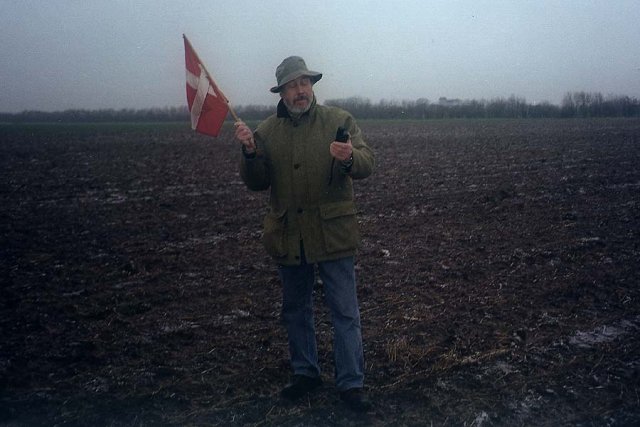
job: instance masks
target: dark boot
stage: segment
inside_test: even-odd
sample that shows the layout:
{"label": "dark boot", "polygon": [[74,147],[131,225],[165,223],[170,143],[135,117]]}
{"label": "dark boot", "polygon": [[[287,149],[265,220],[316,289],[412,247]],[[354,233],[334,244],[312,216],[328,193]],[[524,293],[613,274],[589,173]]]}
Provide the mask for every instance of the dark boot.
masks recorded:
{"label": "dark boot", "polygon": [[292,400],[295,400],[321,386],[322,382],[321,378],[317,377],[310,377],[303,375],[294,375],[290,383],[286,386],[285,386],[281,392],[282,397]]}
{"label": "dark boot", "polygon": [[340,397],[347,405],[351,410],[358,412],[366,412],[372,409],[372,404],[368,398],[366,394],[362,388],[354,388],[344,391],[340,392]]}

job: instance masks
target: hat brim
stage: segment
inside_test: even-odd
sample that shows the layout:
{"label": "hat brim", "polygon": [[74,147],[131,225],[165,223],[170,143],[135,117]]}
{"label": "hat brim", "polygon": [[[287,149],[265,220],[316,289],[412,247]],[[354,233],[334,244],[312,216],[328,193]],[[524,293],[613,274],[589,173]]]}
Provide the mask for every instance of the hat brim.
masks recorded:
{"label": "hat brim", "polygon": [[284,85],[302,76],[306,76],[310,78],[313,84],[314,84],[322,78],[322,74],[314,71],[298,71],[289,75],[282,79],[282,83],[280,85],[272,87],[270,90],[272,93],[279,93]]}

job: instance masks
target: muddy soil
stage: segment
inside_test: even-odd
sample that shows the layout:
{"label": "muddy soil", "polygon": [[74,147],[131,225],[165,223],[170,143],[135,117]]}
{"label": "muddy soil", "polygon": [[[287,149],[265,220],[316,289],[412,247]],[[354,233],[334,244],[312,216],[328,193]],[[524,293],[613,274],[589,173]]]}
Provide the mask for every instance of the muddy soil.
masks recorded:
{"label": "muddy soil", "polygon": [[360,124],[379,161],[374,176],[355,185],[363,243],[356,259],[366,361],[366,384],[376,408],[365,416],[351,414],[340,402],[333,384],[331,328],[319,283],[315,296],[319,347],[325,384],[319,391],[295,404],[280,400],[278,391],[289,379],[286,339],[280,321],[280,287],[275,268],[259,242],[266,195],[247,191],[237,173],[238,152],[228,128],[219,139],[205,138],[184,128],[34,127],[0,126],[0,424],[10,426],[67,425],[183,426],[226,425],[442,425],[471,426],[640,425],[640,120],[595,120],[370,122]]}

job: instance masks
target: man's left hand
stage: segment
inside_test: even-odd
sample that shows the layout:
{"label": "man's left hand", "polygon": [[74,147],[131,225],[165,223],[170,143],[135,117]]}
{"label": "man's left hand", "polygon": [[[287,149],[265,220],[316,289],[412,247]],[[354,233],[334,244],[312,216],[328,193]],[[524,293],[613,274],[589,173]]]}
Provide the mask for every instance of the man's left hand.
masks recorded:
{"label": "man's left hand", "polygon": [[346,161],[350,159],[352,155],[353,151],[353,147],[350,139],[346,142],[339,142],[335,141],[331,143],[330,148],[330,154],[335,158],[340,161]]}

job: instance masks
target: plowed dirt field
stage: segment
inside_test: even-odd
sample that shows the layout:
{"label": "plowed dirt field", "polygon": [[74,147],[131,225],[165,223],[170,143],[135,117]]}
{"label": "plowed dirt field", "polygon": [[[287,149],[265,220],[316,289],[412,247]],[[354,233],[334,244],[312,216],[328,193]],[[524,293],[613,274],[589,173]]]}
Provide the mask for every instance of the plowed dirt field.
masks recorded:
{"label": "plowed dirt field", "polygon": [[378,160],[374,176],[355,184],[362,240],[357,267],[366,361],[366,385],[376,409],[364,416],[351,414],[341,403],[334,387],[330,320],[322,301],[322,285],[317,286],[316,319],[325,386],[299,403],[282,402],[278,393],[289,377],[286,337],[280,322],[280,287],[275,267],[261,246],[261,222],[267,195],[246,190],[237,173],[239,152],[228,127],[218,140],[196,135],[183,126],[0,126],[0,425],[186,426],[223,425],[440,425],[471,426],[640,425],[640,119],[592,119],[584,120],[365,122],[360,125]]}

